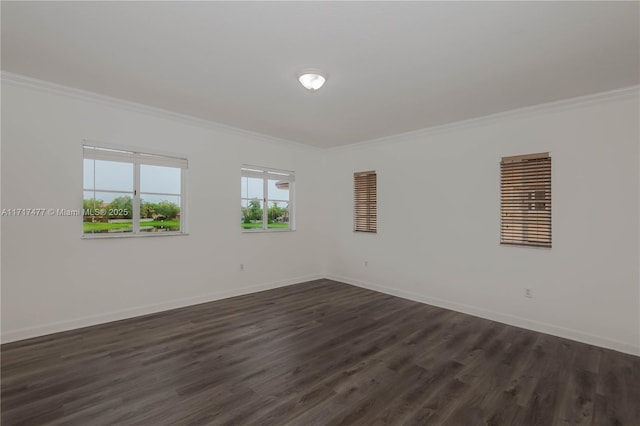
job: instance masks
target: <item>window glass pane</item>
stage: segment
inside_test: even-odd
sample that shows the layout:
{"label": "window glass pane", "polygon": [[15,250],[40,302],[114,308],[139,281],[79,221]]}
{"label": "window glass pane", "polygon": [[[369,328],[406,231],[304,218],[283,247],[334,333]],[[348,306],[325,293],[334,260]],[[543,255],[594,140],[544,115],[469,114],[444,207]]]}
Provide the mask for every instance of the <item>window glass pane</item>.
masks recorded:
{"label": "window glass pane", "polygon": [[85,185],[85,189],[91,189],[129,192],[133,192],[133,169],[134,165],[131,163],[127,163],[111,161],[95,160],[89,160],[94,162],[94,170],[95,180],[93,181],[94,185]]}
{"label": "window glass pane", "polygon": [[270,229],[289,229],[289,206],[288,202],[284,202],[272,201],[270,200],[268,204],[268,210],[267,214],[268,218],[268,223],[267,227]]}
{"label": "window glass pane", "polygon": [[181,194],[181,168],[150,165],[145,165],[143,163],[140,167],[140,193],[146,193]]}
{"label": "window glass pane", "polygon": [[244,177],[241,177],[241,198],[248,198],[248,194],[247,190],[248,186],[248,178]]}
{"label": "window glass pane", "polygon": [[274,180],[268,179],[268,194],[269,200],[282,200],[289,201],[289,182],[285,180]]}
{"label": "window glass pane", "polygon": [[181,201],[179,196],[156,195],[141,193],[140,216],[140,232],[157,232],[180,231],[181,227],[181,218],[180,211]]}
{"label": "window glass pane", "polygon": [[263,229],[263,200],[256,198],[252,199],[241,199],[241,227],[244,229]]}
{"label": "window glass pane", "polygon": [[263,179],[259,178],[243,177],[241,183],[241,198],[250,199],[256,198],[260,200],[264,199]]}
{"label": "window glass pane", "polygon": [[94,160],[88,159],[84,159],[83,166],[83,188],[88,189],[94,189]]}
{"label": "window glass pane", "polygon": [[83,205],[83,232],[88,234],[97,233],[115,233],[132,232],[132,193],[119,193],[103,192],[85,191]]}

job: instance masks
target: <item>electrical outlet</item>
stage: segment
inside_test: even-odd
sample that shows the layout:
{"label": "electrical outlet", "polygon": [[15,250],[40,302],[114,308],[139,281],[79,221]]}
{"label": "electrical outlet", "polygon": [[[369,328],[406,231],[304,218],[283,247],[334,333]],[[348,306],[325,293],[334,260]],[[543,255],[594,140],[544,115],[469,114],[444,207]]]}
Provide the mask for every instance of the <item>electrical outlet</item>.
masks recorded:
{"label": "electrical outlet", "polygon": [[240,266],[240,271],[244,271],[244,264],[241,263]]}
{"label": "electrical outlet", "polygon": [[527,298],[531,298],[533,297],[532,292],[533,291],[529,288],[525,288],[525,297]]}
{"label": "electrical outlet", "polygon": [[368,261],[365,261],[364,264],[365,267],[368,267]]}

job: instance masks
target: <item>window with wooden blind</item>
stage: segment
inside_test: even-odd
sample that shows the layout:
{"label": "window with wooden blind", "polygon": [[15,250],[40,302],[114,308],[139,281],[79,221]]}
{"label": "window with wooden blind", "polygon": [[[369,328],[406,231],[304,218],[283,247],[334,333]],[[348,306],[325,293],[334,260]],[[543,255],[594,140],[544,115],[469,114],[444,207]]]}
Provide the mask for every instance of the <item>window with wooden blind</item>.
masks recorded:
{"label": "window with wooden blind", "polygon": [[365,172],[358,172],[354,173],[354,231],[359,232],[377,233],[377,179],[375,171],[367,171]]}
{"label": "window with wooden blind", "polygon": [[501,158],[501,244],[541,247],[551,247],[551,158],[548,153],[542,153]]}

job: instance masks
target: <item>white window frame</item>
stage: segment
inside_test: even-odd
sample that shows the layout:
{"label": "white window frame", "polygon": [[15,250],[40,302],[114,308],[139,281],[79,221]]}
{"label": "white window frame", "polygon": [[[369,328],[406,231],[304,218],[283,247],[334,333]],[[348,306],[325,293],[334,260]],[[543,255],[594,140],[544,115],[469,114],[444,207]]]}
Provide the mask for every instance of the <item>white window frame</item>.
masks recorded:
{"label": "white window frame", "polygon": [[[153,153],[145,149],[141,150],[135,148],[112,145],[85,140],[82,144],[83,154],[83,170],[85,159],[110,161],[133,164],[133,188],[132,211],[132,232],[107,234],[103,233],[82,233],[82,239],[152,237],[182,235],[187,235],[187,181],[188,159],[175,154]],[[149,165],[180,168],[181,172],[180,205],[180,230],[155,233],[140,231],[140,165]],[[123,192],[94,188],[94,192]],[[89,189],[84,188],[84,181],[82,182],[82,198]]]}
{"label": "white window frame", "polygon": [[[245,229],[241,227],[241,231],[244,233],[283,232],[295,231],[295,171],[277,169],[244,164],[241,167],[241,178],[247,177],[263,179],[263,215],[262,228]],[[281,228],[268,228],[268,205],[269,201],[268,190],[268,180],[274,180],[281,179],[286,176],[289,186],[289,199],[288,203],[289,215],[289,227],[285,229]],[[241,193],[241,202],[243,198]]]}

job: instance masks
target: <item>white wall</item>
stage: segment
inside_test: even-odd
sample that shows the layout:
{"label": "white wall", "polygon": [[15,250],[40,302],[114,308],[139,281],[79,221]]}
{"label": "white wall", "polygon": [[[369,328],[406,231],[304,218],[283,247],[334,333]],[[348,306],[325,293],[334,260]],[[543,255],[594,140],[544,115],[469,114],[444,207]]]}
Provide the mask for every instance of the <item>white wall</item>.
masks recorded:
{"label": "white wall", "polygon": [[[524,327],[628,352],[640,354],[639,228],[640,210],[638,91],[551,106],[325,151],[142,111],[119,104],[59,94],[2,79],[2,208],[77,208],[81,202],[82,153],[80,148],[82,139],[185,154],[189,157],[189,235],[172,237],[82,240],[79,217],[2,217],[2,338],[5,342],[327,276],[350,283]],[[553,167],[553,246],[552,250],[499,246],[499,162],[501,156],[551,151]],[[296,170],[297,231],[290,234],[241,234],[237,206],[240,166],[244,163]],[[378,170],[379,206],[379,233],[374,235],[352,233],[352,172],[372,169]],[[524,288],[532,288],[533,299],[524,299]]]}
{"label": "white wall", "polygon": [[[87,139],[163,152],[184,153],[188,158],[188,215],[190,236],[88,240],[81,238],[81,217],[2,217],[2,338],[4,342],[263,289],[317,278],[323,276],[322,212],[316,196],[323,191],[317,178],[323,165],[317,158],[323,153],[311,148],[229,130],[203,126],[154,114],[135,111],[118,105],[66,96],[25,86],[2,79],[2,208],[80,208],[82,197],[82,140]],[[296,171],[296,197],[297,231],[271,234],[244,234],[240,232],[239,210],[240,167],[244,163]]]}
{"label": "white wall", "polygon": [[[327,184],[331,189],[327,275],[343,281],[525,327],[640,355],[639,258],[639,125],[638,90],[634,90],[587,101],[549,106],[406,135],[330,151],[327,160],[331,173]],[[548,250],[499,245],[499,165],[500,157],[548,151],[552,157],[553,248]],[[352,173],[371,169],[378,171],[378,234],[374,235],[352,233]],[[524,288],[532,288],[533,299],[524,298]]]}

